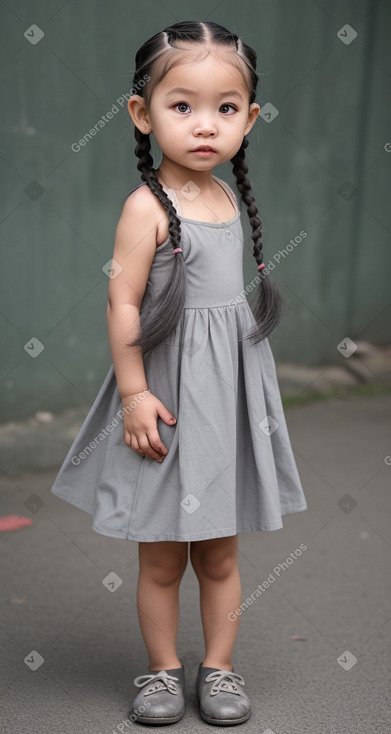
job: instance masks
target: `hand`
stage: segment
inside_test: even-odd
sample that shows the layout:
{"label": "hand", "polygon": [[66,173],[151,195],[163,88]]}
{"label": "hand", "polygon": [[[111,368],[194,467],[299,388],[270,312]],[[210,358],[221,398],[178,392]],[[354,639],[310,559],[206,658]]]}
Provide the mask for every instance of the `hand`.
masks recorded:
{"label": "hand", "polygon": [[148,392],[143,398],[138,401],[135,407],[130,404],[134,397],[133,395],[122,398],[122,406],[124,410],[124,442],[137,453],[143,456],[147,456],[161,463],[168,452],[167,449],[161,440],[157,428],[157,417],[159,416],[163,421],[169,425],[175,425],[176,419],[172,414],[157,397]]}

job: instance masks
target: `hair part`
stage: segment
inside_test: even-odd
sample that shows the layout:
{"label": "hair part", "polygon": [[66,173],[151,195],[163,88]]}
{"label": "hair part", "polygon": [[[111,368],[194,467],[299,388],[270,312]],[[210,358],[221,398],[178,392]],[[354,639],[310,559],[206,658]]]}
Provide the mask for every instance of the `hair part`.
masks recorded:
{"label": "hair part", "polygon": [[[136,54],[136,65],[132,87],[138,89],[141,78],[146,75],[150,78],[140,92],[148,110],[153,90],[171,68],[179,64],[193,63],[206,57],[209,53],[217,55],[224,51],[226,61],[236,67],[243,76],[249,93],[249,105],[254,102],[259,78],[256,72],[257,57],[255,51],[234,34],[219,24],[212,22],[183,21],[168,27],[145,42]],[[173,254],[173,266],[166,284],[151,305],[140,313],[140,334],[126,346],[139,346],[145,356],[167,337],[177,326],[181,318],[186,298],[186,269],[182,253]],[[257,343],[268,336],[280,322],[284,311],[284,302],[269,272],[264,273],[265,268],[260,271],[259,282],[251,308],[256,324],[251,332],[243,337]],[[134,152],[138,160],[137,167],[143,180],[162,205],[167,214],[168,220],[169,237],[173,250],[181,246],[181,223],[173,204],[160,183],[153,168],[153,160],[151,153],[150,135],[142,133],[135,125],[134,133],[137,144]],[[246,206],[252,230],[253,254],[258,266],[263,263],[262,223],[247,175],[248,167],[245,161],[245,150],[250,142],[244,137],[240,148],[231,160],[238,190]],[[185,41],[190,46],[174,45]]]}

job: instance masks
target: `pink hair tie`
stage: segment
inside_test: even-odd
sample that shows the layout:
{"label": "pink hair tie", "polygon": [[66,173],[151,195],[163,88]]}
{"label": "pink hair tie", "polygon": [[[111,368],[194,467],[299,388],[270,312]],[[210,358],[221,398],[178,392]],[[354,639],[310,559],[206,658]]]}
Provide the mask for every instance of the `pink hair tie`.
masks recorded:
{"label": "pink hair tie", "polygon": [[183,252],[181,248],[178,248],[174,249],[174,254],[178,252]]}
{"label": "pink hair tie", "polygon": [[266,264],[262,263],[258,266],[258,270],[260,270],[266,266],[264,265]]}

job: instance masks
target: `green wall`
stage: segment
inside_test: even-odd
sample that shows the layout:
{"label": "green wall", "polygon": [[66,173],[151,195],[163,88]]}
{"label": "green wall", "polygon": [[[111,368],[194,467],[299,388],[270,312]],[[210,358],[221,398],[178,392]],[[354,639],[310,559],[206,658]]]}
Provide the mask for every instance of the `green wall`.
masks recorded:
{"label": "green wall", "polygon": [[[390,274],[391,56],[389,40],[391,10],[389,2],[245,0],[241,2],[183,2],[148,0],[142,3],[103,0],[14,2],[1,3],[0,88],[2,114],[0,172],[2,183],[0,230],[2,252],[0,322],[2,344],[0,405],[1,421],[21,418],[40,410],[57,410],[92,402],[111,363],[106,324],[107,277],[101,268],[112,256],[115,230],[125,193],[139,182],[132,125],[122,96],[130,89],[135,53],[144,40],[171,23],[188,19],[216,21],[235,31],[257,51],[261,85],[257,99],[260,106],[272,105],[278,113],[271,121],[258,117],[247,151],[250,178],[262,219],[265,263],[303,231],[307,234],[272,272],[289,306],[284,321],[270,339],[275,359],[314,365],[343,361],[336,347],[345,336],[384,344],[390,341]],[[71,148],[111,109],[113,116],[78,153]],[[246,220],[245,283],[257,274]],[[229,164],[214,170],[234,186]],[[358,35],[352,41],[342,33],[347,22]],[[43,344],[42,352],[34,357],[33,337]],[[34,24],[45,33],[36,44],[37,35],[28,30]]]}

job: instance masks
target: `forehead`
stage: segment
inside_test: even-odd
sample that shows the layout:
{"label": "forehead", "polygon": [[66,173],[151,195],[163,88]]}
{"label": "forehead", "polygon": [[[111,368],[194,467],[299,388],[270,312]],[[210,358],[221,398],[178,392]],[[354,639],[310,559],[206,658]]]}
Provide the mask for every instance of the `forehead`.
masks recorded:
{"label": "forehead", "polygon": [[197,51],[193,47],[175,56],[175,65],[170,68],[153,90],[161,94],[166,94],[172,89],[179,87],[191,90],[201,96],[220,95],[222,92],[235,89],[245,97],[249,92],[243,75],[244,71],[241,67],[243,63],[235,52],[211,48],[202,47]]}

